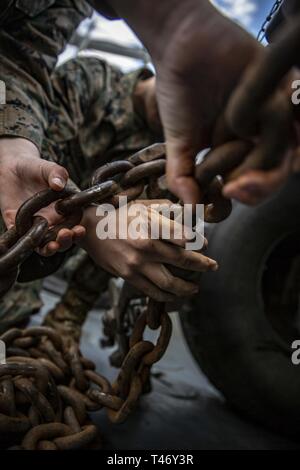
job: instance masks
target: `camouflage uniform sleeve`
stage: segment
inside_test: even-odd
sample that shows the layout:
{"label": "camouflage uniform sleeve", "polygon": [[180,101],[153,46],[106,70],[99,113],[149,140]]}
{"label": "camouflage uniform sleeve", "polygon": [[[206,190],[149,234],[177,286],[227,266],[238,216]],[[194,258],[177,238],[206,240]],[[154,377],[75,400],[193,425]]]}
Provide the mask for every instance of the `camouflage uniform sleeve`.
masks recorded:
{"label": "camouflage uniform sleeve", "polygon": [[63,128],[61,138],[66,140],[66,132],[75,138],[80,130],[85,129],[90,125],[98,129],[102,121],[109,119],[113,124],[116,130],[122,130],[126,126],[125,121],[137,119],[134,109],[132,95],[138,81],[153,76],[152,72],[146,68],[141,68],[129,73],[125,73],[105,61],[95,57],[80,56],[67,62],[57,68],[53,76],[52,83],[57,99],[56,103],[59,108],[60,118],[63,111],[65,117],[64,121],[65,128]]}
{"label": "camouflage uniform sleeve", "polygon": [[[64,64],[56,70],[53,80],[53,85],[57,99],[57,113],[50,126],[48,135],[49,140],[62,148],[68,146],[64,152],[67,156],[60,163],[68,169],[72,178],[77,182],[85,175],[89,175],[98,166],[114,158],[122,158],[126,155],[152,143],[154,138],[145,122],[135,112],[132,95],[138,81],[152,76],[151,72],[144,68],[126,74],[104,61],[94,57],[79,57]],[[76,174],[72,169],[76,167]]]}
{"label": "camouflage uniform sleeve", "polygon": [[54,99],[54,94],[50,78],[59,54],[70,39],[75,29],[81,21],[92,13],[92,7],[84,0],[2,0],[0,10],[0,80],[6,85],[6,104],[0,106],[0,136],[10,136],[21,137],[31,140],[40,150],[45,130],[47,129]]}

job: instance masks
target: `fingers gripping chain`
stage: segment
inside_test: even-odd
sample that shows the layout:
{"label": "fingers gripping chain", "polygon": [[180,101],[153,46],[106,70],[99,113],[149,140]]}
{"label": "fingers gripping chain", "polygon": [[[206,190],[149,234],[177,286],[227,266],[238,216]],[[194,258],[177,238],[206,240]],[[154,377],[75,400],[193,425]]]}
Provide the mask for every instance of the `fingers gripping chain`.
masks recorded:
{"label": "fingers gripping chain", "polygon": [[[166,153],[165,144],[156,144],[130,157],[128,161],[118,161],[107,164],[97,170],[92,179],[92,186],[84,191],[74,189],[74,185],[69,185],[62,191],[45,190],[35,195],[24,203],[18,210],[15,227],[4,233],[0,238],[0,295],[4,295],[12,286],[17,279],[24,282],[46,276],[57,270],[64,258],[61,253],[46,259],[37,255],[35,250],[56,239],[57,233],[63,228],[71,228],[80,223],[84,209],[92,204],[108,203],[118,207],[120,196],[126,196],[129,202],[139,197],[147,186],[164,175],[166,166]],[[55,202],[55,210],[64,217],[64,221],[53,227],[49,228],[46,220],[42,217],[35,215],[43,208]],[[207,204],[219,204],[222,197],[220,193],[215,200],[209,200]],[[218,221],[228,216],[227,208],[223,215],[218,211]],[[160,190],[157,186],[155,196],[159,198]],[[161,195],[165,197],[165,192],[161,189]]]}

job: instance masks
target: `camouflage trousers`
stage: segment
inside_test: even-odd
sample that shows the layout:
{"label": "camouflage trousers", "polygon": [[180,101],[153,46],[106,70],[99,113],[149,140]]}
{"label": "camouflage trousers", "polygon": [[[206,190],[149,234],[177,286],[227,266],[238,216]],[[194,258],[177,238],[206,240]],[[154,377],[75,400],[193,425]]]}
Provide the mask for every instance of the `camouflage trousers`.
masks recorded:
{"label": "camouflage trousers", "polygon": [[[49,326],[63,329],[63,334],[69,334],[77,339],[80,337],[80,331],[89,311],[93,308],[98,298],[107,288],[110,275],[94,264],[94,263],[83,250],[79,250],[79,252],[69,258],[61,269],[57,278],[59,282],[66,281],[66,287],[65,291],[55,307],[48,313],[45,322]],[[31,316],[40,312],[43,306],[43,302],[41,294],[43,286],[43,280],[39,280],[28,283],[16,283],[12,289],[0,300],[0,334],[12,327],[26,325]]]}

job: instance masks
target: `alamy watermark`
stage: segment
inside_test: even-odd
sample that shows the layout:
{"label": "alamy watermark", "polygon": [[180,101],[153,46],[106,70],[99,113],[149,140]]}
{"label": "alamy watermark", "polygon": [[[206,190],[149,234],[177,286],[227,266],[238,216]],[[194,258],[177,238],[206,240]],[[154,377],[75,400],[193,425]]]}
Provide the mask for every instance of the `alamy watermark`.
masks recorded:
{"label": "alamy watermark", "polygon": [[0,341],[0,364],[6,364],[6,347],[5,343],[1,340]]}
{"label": "alamy watermark", "polygon": [[0,80],[0,105],[5,105],[6,103],[6,85],[4,81]]}
{"label": "alamy watermark", "polygon": [[292,94],[292,95],[291,99],[293,104],[296,106],[300,104],[300,80],[294,80],[292,83],[292,89],[295,90]]}
{"label": "alamy watermark", "polygon": [[97,225],[96,232],[98,239],[102,240],[111,239],[128,239],[135,240],[144,239],[156,240],[160,239],[167,240],[185,240],[185,250],[201,250],[204,245],[204,204],[198,204],[194,207],[188,203],[184,205],[168,203],[154,203],[144,204],[142,201],[128,204],[127,197],[119,197],[119,208],[117,211],[114,206],[110,204],[104,204],[97,207],[96,213],[100,220]]}
{"label": "alamy watermark", "polygon": [[300,365],[300,340],[296,340],[292,343],[291,347],[294,351],[292,354],[291,359],[292,363],[297,366]]}

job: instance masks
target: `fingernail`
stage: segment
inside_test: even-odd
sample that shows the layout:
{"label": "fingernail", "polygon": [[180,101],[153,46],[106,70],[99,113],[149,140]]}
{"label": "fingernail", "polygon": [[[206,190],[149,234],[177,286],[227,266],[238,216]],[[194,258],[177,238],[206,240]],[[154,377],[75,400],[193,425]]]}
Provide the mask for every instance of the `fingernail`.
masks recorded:
{"label": "fingernail", "polygon": [[63,189],[64,188],[66,183],[62,178],[58,177],[54,177],[52,180],[53,183],[57,186]]}
{"label": "fingernail", "polygon": [[214,272],[218,270],[219,268],[219,267],[218,263],[214,262],[211,262],[212,271]]}

